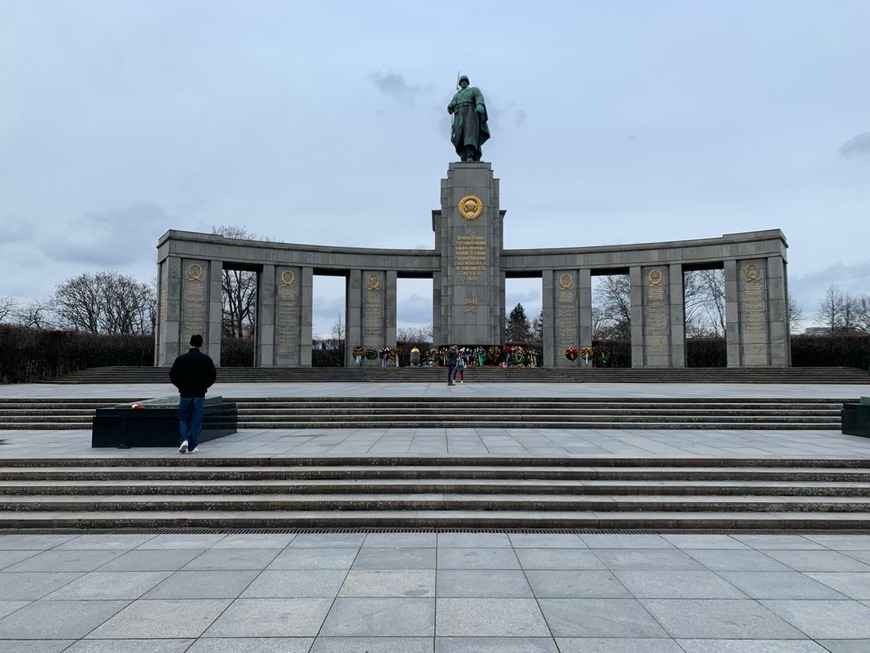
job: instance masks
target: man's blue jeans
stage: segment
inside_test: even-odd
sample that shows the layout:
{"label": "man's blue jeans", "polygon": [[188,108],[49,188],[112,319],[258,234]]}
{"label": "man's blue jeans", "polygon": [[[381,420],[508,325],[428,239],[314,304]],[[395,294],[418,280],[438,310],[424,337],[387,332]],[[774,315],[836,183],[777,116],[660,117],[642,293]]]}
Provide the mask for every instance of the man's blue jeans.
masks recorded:
{"label": "man's blue jeans", "polygon": [[456,364],[452,364],[454,365],[448,364],[448,376],[447,380],[448,384],[449,385],[453,383],[453,377],[454,371],[456,368]]}
{"label": "man's blue jeans", "polygon": [[179,403],[179,421],[180,431],[179,446],[183,441],[187,440],[188,444],[188,450],[191,451],[196,448],[202,428],[202,422],[205,397],[181,397]]}

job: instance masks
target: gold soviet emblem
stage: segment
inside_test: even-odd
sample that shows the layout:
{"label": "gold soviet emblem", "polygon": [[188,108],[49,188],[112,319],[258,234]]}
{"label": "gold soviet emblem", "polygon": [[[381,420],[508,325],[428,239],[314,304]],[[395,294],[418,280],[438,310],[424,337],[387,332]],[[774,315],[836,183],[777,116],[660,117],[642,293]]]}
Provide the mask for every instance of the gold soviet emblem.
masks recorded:
{"label": "gold soviet emblem", "polygon": [[662,285],[663,281],[663,275],[660,269],[656,269],[651,270],[648,274],[648,280],[650,286],[657,286]]}
{"label": "gold soviet emblem", "polygon": [[281,282],[282,286],[293,286],[295,283],[295,273],[291,270],[284,270],[281,274]]}
{"label": "gold soviet emblem", "polygon": [[196,281],[202,281],[203,273],[203,266],[197,263],[193,263],[188,266],[187,271],[189,280]]}
{"label": "gold soviet emblem", "polygon": [[369,290],[376,290],[380,288],[380,277],[374,274],[370,274],[367,279],[367,286]]}
{"label": "gold soviet emblem", "polygon": [[458,209],[460,214],[465,220],[470,221],[476,220],[481,214],[483,210],[483,206],[482,202],[478,197],[471,195],[463,197],[459,202]]}
{"label": "gold soviet emblem", "polygon": [[574,280],[572,275],[568,273],[563,273],[559,278],[559,284],[562,289],[569,289],[573,287]]}
{"label": "gold soviet emblem", "polygon": [[744,269],[744,276],[747,281],[754,281],[760,279],[760,271],[758,265],[754,264],[747,264]]}

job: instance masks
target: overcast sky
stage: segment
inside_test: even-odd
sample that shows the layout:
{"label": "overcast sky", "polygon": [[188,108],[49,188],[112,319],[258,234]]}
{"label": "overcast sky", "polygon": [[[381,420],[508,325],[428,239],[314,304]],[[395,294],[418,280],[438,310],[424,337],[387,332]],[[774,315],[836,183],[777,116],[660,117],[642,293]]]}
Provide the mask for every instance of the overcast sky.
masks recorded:
{"label": "overcast sky", "polygon": [[[85,272],[116,270],[147,282],[156,276],[156,241],[168,229],[210,232],[215,225],[234,225],[283,243],[432,249],[431,210],[439,208],[440,180],[453,160],[447,104],[454,93],[458,69],[486,96],[492,136],[483,153],[501,182],[501,208],[506,210],[505,248],[584,246],[713,237],[733,232],[780,228],[787,236],[790,291],[809,314],[832,283],[853,294],[870,293],[870,3],[866,0],[632,0],[552,2],[293,2],[286,0],[0,0],[0,294],[24,301],[51,295],[57,283]],[[431,281],[400,281],[399,319],[405,325],[431,323]],[[343,307],[343,292],[334,280],[316,280],[315,333],[326,334]],[[508,285],[507,309],[521,301],[532,318],[540,308],[540,284],[518,279]]]}

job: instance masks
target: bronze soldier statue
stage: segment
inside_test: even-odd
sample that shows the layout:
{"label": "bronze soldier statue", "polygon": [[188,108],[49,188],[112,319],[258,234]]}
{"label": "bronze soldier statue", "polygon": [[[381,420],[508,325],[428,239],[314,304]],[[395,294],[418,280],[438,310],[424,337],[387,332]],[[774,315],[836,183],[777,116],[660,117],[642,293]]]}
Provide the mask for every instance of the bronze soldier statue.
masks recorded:
{"label": "bronze soldier statue", "polygon": [[459,79],[459,88],[448,106],[448,113],[453,114],[453,120],[451,140],[457,153],[462,161],[480,161],[482,144],[490,137],[487,122],[487,113],[483,96],[478,88],[469,86],[469,78],[463,74]]}

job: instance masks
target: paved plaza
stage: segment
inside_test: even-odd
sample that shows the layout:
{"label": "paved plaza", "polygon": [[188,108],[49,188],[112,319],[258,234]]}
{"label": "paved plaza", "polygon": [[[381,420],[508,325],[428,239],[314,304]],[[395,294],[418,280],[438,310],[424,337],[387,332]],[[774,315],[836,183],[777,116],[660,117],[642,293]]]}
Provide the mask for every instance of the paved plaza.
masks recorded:
{"label": "paved plaza", "polygon": [[[0,653],[38,653],[418,653],[867,653],[870,649],[870,534],[792,533],[638,534],[550,532],[245,532],[215,533],[180,531],[168,533],[0,533]],[[506,429],[349,429],[335,430],[250,430],[203,445],[204,456],[479,455],[546,456],[870,458],[870,440],[830,431],[670,431]],[[869,392],[862,386],[799,386],[584,384],[464,384],[453,389],[434,384],[270,384],[218,385],[214,392],[229,397],[278,396],[480,396],[632,397],[636,396],[829,397],[856,398]],[[88,431],[0,431],[2,457],[179,456],[174,450],[91,450]],[[92,397],[145,398],[172,393],[169,386],[1,386],[0,397]]]}

